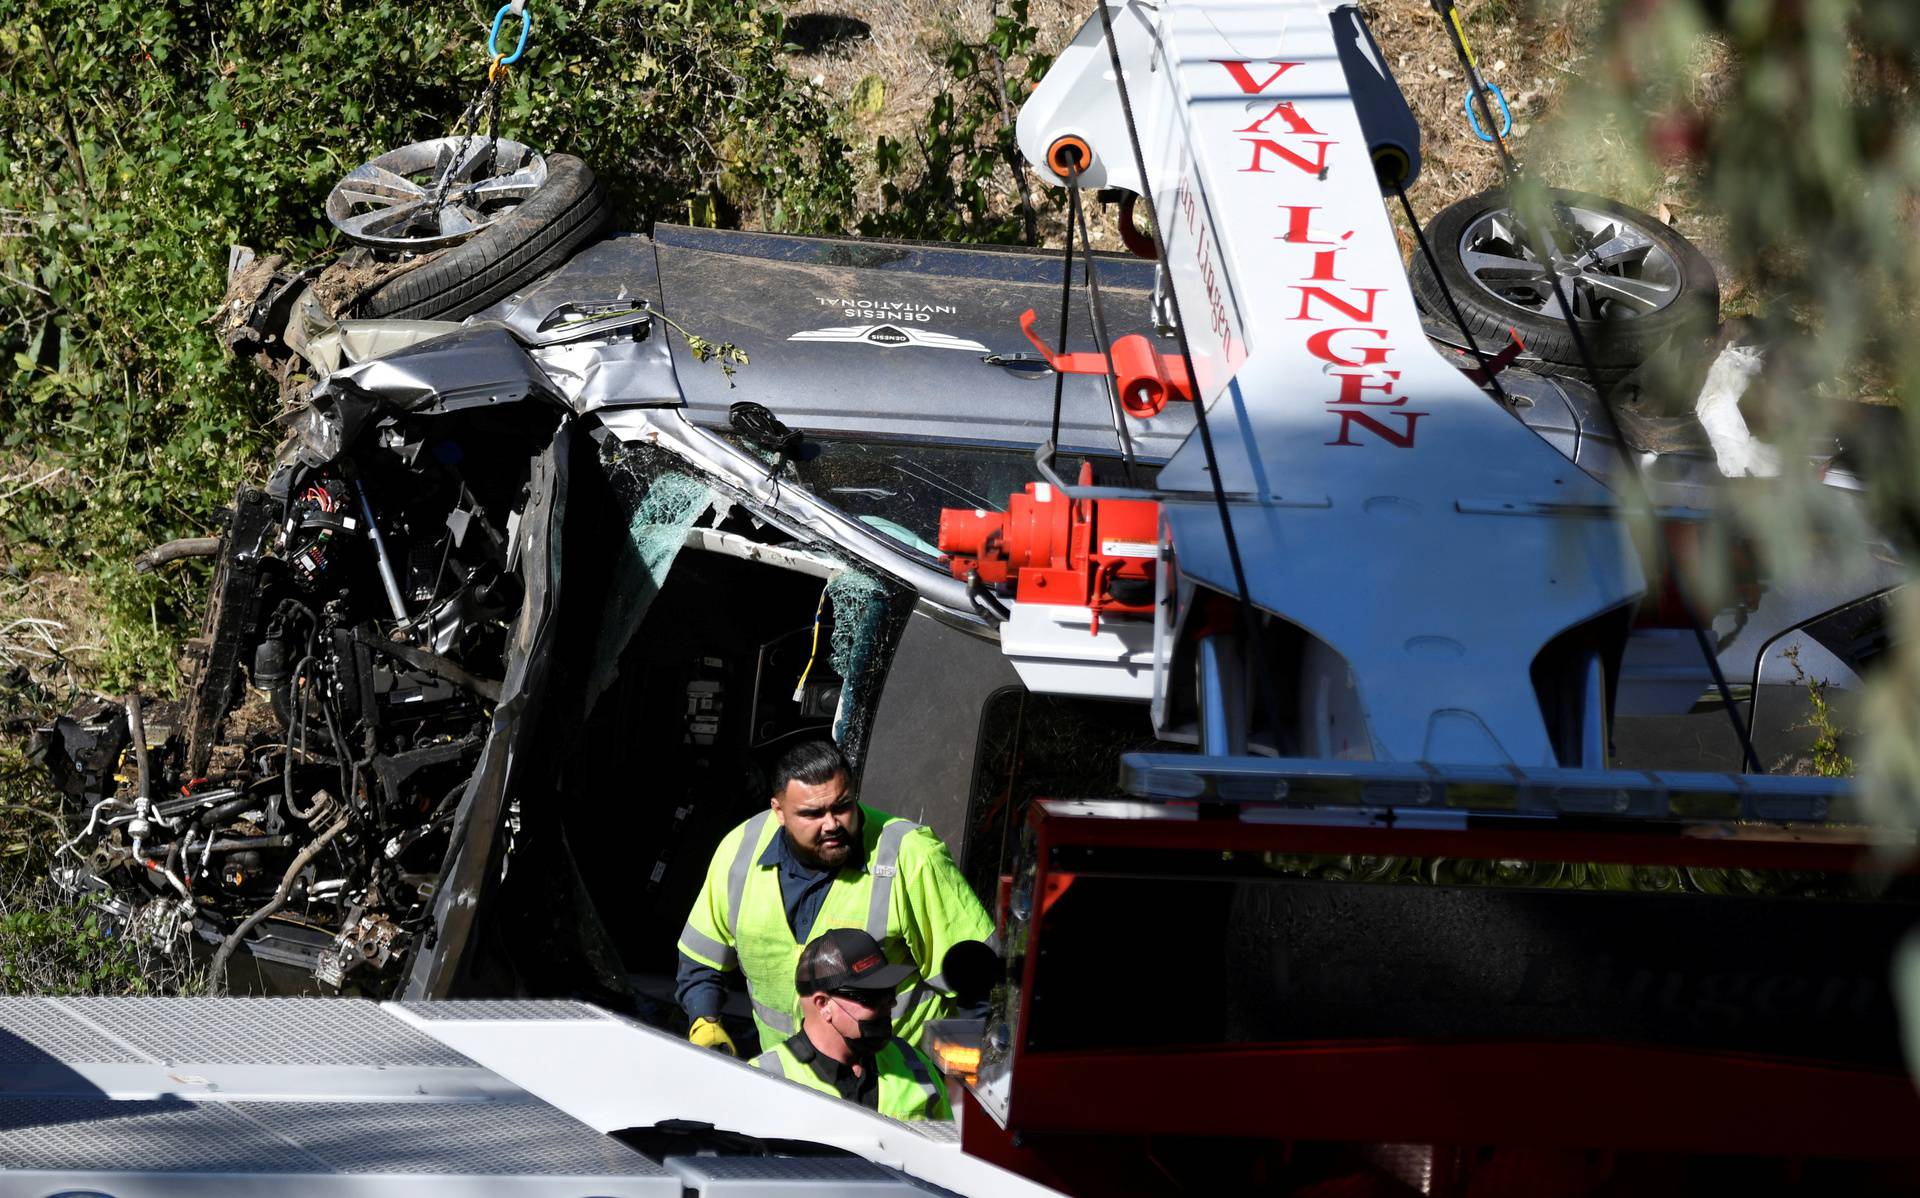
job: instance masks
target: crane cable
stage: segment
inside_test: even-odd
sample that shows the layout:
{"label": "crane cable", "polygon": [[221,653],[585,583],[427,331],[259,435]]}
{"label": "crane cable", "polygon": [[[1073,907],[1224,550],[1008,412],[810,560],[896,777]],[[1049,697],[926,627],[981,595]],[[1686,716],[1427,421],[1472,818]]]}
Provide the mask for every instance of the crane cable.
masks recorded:
{"label": "crane cable", "polygon": [[[1060,355],[1066,353],[1072,295],[1075,224],[1070,221],[1067,229],[1063,267],[1059,330],[1054,351]],[[1062,420],[1065,372],[1056,368],[1050,435],[1047,445],[1047,466],[1057,474],[1056,463]],[[1067,167],[1067,187],[1070,195],[1077,195],[1081,162],[1078,153],[1069,151],[1064,157]]]}
{"label": "crane cable", "polygon": [[1439,285],[1456,325],[1460,331],[1485,380],[1501,401],[1511,407],[1515,402],[1498,378],[1499,371],[1481,349],[1440,269],[1437,257],[1433,251],[1402,184],[1396,181],[1393,185],[1408,223],[1414,233],[1420,250]]}
{"label": "crane cable", "polygon": [[1089,315],[1096,348],[1107,368],[1104,380],[1113,427],[1122,456],[1123,471],[1127,485],[1136,487],[1136,455],[1120,396],[1117,368],[1113,361],[1090,234],[1078,187],[1069,192],[1071,220],[1078,225],[1083,250],[1083,264],[1089,299]]}
{"label": "crane cable", "polygon": [[[1468,77],[1470,88],[1493,137],[1516,209],[1516,224],[1524,233],[1550,285],[1563,320],[1574,343],[1581,367],[1608,417],[1618,451],[1627,464],[1632,500],[1652,516],[1654,509],[1638,458],[1624,438],[1618,419],[1608,399],[1609,388],[1602,386],[1586,336],[1581,329],[1557,272],[1552,269],[1552,256],[1541,242],[1543,235],[1536,223],[1517,211],[1519,196],[1512,194],[1512,185],[1520,182],[1521,170],[1492,121],[1492,115],[1474,57],[1468,48],[1454,0],[1432,0]],[[1679,572],[1664,534],[1657,530],[1653,539],[1662,575],[1672,587],[1735,732],[1750,772],[1765,775],[1748,727],[1737,712],[1731,689],[1684,578]]]}
{"label": "crane cable", "polygon": [[[1286,755],[1291,747],[1284,737],[1270,671],[1264,668],[1267,659],[1261,627],[1254,607],[1210,428],[1207,406],[1199,387],[1196,362],[1190,346],[1177,288],[1170,286],[1165,290],[1172,312],[1174,329],[1193,393],[1192,407],[1239,604],[1239,614],[1251,659],[1258,665],[1252,670],[1272,724],[1275,753]],[[1096,5],[1141,191],[1140,198],[1145,203],[1157,258],[1164,271],[1170,261],[1147,170],[1138,129],[1107,0],[1100,0]]]}

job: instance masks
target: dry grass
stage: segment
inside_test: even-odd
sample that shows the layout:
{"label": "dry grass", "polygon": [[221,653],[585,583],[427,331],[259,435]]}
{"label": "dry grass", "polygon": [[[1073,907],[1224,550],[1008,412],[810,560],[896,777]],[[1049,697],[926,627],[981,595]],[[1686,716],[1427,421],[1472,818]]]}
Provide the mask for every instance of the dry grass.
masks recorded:
{"label": "dry grass", "polygon": [[[789,17],[842,17],[865,24],[866,35],[846,38],[795,59],[795,72],[809,77],[849,108],[855,129],[853,140],[860,151],[860,206],[867,211],[879,206],[879,180],[870,156],[873,143],[880,135],[908,141],[923,124],[931,102],[949,84],[941,51],[954,38],[977,42],[984,39],[1001,10],[998,0],[901,0],[895,4],[873,0],[799,0],[782,6]],[[1029,17],[1039,33],[1039,50],[1053,55],[1066,44],[1092,9],[1078,0],[1030,0]],[[854,101],[857,90],[868,80],[876,80],[883,92],[877,111]],[[1009,210],[1019,202],[1010,187],[1005,197]]]}
{"label": "dry grass", "polygon": [[30,570],[7,561],[5,552],[0,550],[0,731],[44,715],[43,702],[59,702],[92,689],[96,659],[105,643],[106,623],[101,603],[79,573],[46,569]]}
{"label": "dry grass", "polygon": [[[84,563],[54,564],[44,554],[0,537],[0,749],[92,689],[108,633],[104,605],[84,577]],[[30,491],[75,486],[69,471],[19,454],[0,458],[0,522],[9,514],[9,506]]]}

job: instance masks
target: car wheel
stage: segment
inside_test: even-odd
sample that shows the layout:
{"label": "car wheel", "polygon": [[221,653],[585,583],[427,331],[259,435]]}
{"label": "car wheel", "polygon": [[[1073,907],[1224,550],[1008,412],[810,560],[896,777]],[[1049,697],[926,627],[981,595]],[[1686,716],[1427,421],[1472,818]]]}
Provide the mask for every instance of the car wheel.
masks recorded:
{"label": "car wheel", "polygon": [[[1472,333],[1489,352],[1505,342],[1511,328],[1537,362],[1522,361],[1540,373],[1585,377],[1578,346],[1564,319],[1552,285],[1556,276],[1591,352],[1599,386],[1609,387],[1639,366],[1654,350],[1677,336],[1707,337],[1718,322],[1719,284],[1710,263],[1691,243],[1654,216],[1602,197],[1550,189],[1550,236],[1536,236],[1500,188],[1445,207],[1428,223],[1426,232],[1439,266],[1438,278],[1422,253],[1414,254],[1408,275],[1417,299],[1434,317],[1452,322],[1445,291],[1450,291]],[[1550,243],[1549,261],[1543,264],[1535,247]]]}
{"label": "car wheel", "polygon": [[353,304],[352,315],[364,318],[457,320],[497,303],[525,283],[556,268],[583,245],[598,237],[608,224],[612,213],[604,190],[584,161],[567,154],[544,158],[544,173],[538,184],[509,208],[489,213],[490,220],[457,244],[438,250],[436,256],[361,295]]}

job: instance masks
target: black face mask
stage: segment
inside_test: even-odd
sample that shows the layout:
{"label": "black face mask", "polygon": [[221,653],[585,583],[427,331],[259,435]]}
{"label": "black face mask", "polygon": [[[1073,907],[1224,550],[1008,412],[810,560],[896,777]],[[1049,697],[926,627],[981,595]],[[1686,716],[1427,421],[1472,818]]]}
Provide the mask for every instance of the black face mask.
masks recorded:
{"label": "black face mask", "polygon": [[872,1055],[892,1039],[891,1017],[884,1012],[870,1018],[857,1020],[858,1036],[846,1036],[846,1032],[840,1032],[855,1050],[864,1055]]}

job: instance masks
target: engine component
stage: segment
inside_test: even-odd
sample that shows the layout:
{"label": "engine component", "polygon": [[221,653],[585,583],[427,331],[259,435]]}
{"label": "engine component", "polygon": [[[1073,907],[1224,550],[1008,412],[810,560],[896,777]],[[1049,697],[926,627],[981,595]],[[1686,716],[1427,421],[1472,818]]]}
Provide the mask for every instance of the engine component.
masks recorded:
{"label": "engine component", "polygon": [[255,648],[251,672],[254,685],[263,690],[271,691],[285,684],[288,679],[289,666],[287,645],[282,639],[265,639]]}
{"label": "engine component", "polygon": [[290,564],[295,577],[308,591],[317,588],[326,577],[340,550],[335,539],[357,535],[362,530],[359,520],[352,510],[352,495],[343,479],[322,476],[308,485],[292,505],[285,536]]}
{"label": "engine component", "polygon": [[339,989],[357,972],[379,972],[403,955],[409,936],[403,928],[383,916],[366,915],[345,927],[321,955],[314,969],[314,977],[325,985]]}
{"label": "engine component", "polygon": [[192,903],[168,898],[157,898],[138,909],[129,921],[128,934],[132,940],[171,954],[182,945],[193,910]]}

